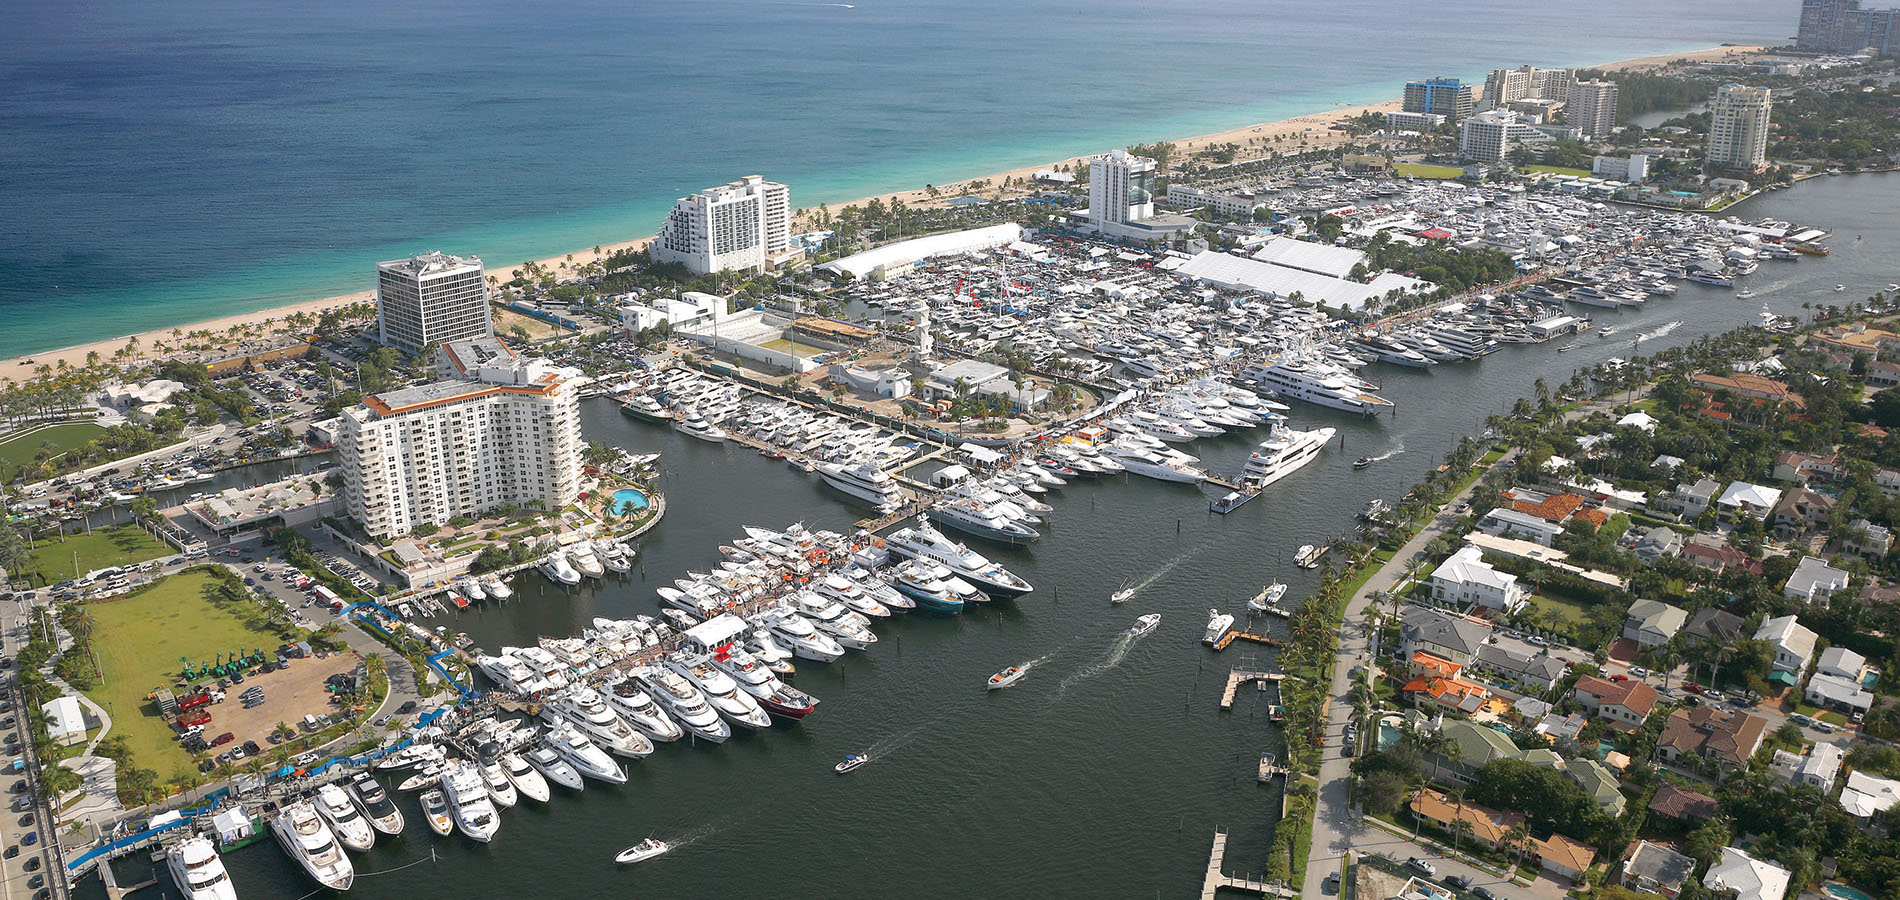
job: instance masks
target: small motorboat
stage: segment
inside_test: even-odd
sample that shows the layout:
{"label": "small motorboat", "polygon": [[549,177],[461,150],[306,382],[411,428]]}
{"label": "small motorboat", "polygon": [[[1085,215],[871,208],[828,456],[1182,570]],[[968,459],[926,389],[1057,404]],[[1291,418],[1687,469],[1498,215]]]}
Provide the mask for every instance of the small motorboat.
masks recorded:
{"label": "small motorboat", "polygon": [[1022,678],[1027,672],[1027,668],[1016,666],[1011,666],[989,677],[986,684],[986,690],[994,690],[1004,688],[1012,685]]}
{"label": "small motorboat", "polygon": [[1358,469],[1362,469],[1370,467],[1374,461],[1369,457],[1360,457],[1353,462],[1353,468]]}
{"label": "small motorboat", "polygon": [[1135,592],[1135,588],[1131,587],[1127,587],[1119,590],[1110,596],[1110,602],[1113,604],[1120,604],[1130,599]]}
{"label": "small motorboat", "polygon": [[1264,612],[1276,611],[1277,602],[1286,594],[1287,587],[1284,583],[1274,582],[1266,587],[1246,604],[1252,611],[1266,613]]}
{"label": "small motorboat", "polygon": [[771,448],[763,448],[758,451],[760,456],[769,459],[782,459],[786,458],[786,454],[782,451]]}
{"label": "small motorboat", "polygon": [[616,856],[615,860],[616,864],[629,864],[641,862],[666,853],[672,848],[666,843],[654,838],[648,838],[640,843],[623,851]]}
{"label": "small motorboat", "polygon": [[868,755],[862,754],[848,754],[841,762],[834,767],[834,772],[841,775],[855,770],[869,761]]}
{"label": "small motorboat", "polygon": [[1139,617],[1134,625],[1128,630],[1128,634],[1135,636],[1145,635],[1156,628],[1160,620],[1160,615],[1151,613]]}
{"label": "small motorboat", "polygon": [[1296,550],[1295,557],[1296,563],[1304,566],[1308,558],[1317,555],[1317,548],[1313,545],[1309,544],[1305,544]]}
{"label": "small motorboat", "polygon": [[1276,705],[1269,705],[1269,717],[1271,722],[1278,723],[1284,722],[1286,718],[1286,710],[1284,706],[1275,704]]}
{"label": "small motorboat", "polygon": [[816,471],[816,465],[812,460],[802,457],[791,459],[789,465],[800,472],[809,473]]}
{"label": "small motorboat", "polygon": [[1844,292],[1846,288],[1845,284],[1841,283],[1837,283],[1834,287],[1834,292]]}
{"label": "small motorboat", "polygon": [[433,789],[424,793],[420,799],[425,815],[425,820],[432,831],[441,836],[447,836],[452,833],[454,827],[453,822],[448,812],[445,796],[440,789]]}

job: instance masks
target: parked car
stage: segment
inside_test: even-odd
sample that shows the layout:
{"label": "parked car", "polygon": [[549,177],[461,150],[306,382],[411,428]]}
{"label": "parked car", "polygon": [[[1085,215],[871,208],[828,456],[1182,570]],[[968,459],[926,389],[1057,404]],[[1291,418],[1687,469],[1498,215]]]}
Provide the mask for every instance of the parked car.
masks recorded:
{"label": "parked car", "polygon": [[1470,879],[1464,876],[1455,874],[1448,876],[1444,879],[1445,883],[1454,887],[1460,890],[1469,890],[1471,887]]}
{"label": "parked car", "polygon": [[1486,887],[1480,886],[1471,891],[1480,900],[1499,900],[1494,893]]}
{"label": "parked car", "polygon": [[224,732],[211,740],[208,746],[221,746],[234,740],[235,736],[233,732]]}
{"label": "parked car", "polygon": [[1435,866],[1429,862],[1417,857],[1411,857],[1406,861],[1405,866],[1428,876],[1435,876],[1436,872]]}

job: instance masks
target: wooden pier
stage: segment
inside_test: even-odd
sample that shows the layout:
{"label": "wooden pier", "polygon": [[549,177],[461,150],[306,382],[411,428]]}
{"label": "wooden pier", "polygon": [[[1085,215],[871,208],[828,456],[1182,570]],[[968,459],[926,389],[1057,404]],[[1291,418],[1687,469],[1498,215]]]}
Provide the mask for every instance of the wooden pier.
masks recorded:
{"label": "wooden pier", "polygon": [[1274,647],[1282,646],[1284,642],[1280,639],[1264,635],[1234,630],[1230,630],[1224,634],[1211,645],[1214,650],[1220,651],[1225,649],[1236,640],[1246,640]]}
{"label": "wooden pier", "polygon": [[1285,887],[1260,881],[1229,876],[1222,871],[1228,834],[1217,829],[1214,836],[1211,852],[1200,895],[1201,900],[1215,900],[1217,891],[1223,888],[1250,892],[1267,897],[1280,898],[1297,897],[1297,892]]}
{"label": "wooden pier", "polygon": [[1220,704],[1221,710],[1231,710],[1238,689],[1244,684],[1256,682],[1263,684],[1270,682],[1279,682],[1286,677],[1283,673],[1279,673],[1237,669],[1233,669],[1228,676]]}
{"label": "wooden pier", "polygon": [[1290,769],[1283,765],[1278,764],[1276,756],[1269,752],[1263,752],[1260,758],[1257,776],[1257,780],[1262,783],[1266,783],[1276,776],[1290,776]]}

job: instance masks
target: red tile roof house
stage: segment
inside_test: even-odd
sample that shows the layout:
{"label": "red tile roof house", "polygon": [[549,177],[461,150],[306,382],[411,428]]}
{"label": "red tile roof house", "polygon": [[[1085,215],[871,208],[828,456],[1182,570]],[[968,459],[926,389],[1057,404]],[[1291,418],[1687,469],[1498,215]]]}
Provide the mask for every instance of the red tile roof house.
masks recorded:
{"label": "red tile roof house", "polygon": [[1619,731],[1629,731],[1641,726],[1658,702],[1658,695],[1654,688],[1640,681],[1612,681],[1592,676],[1581,676],[1574,686],[1573,696],[1596,717],[1604,720]]}

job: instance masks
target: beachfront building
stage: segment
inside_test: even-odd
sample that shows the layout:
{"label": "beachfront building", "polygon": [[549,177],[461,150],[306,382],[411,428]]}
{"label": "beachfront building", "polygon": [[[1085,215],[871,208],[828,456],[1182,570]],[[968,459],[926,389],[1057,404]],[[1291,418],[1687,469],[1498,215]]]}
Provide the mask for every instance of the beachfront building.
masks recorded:
{"label": "beachfront building", "polygon": [[1759,171],[1765,167],[1767,138],[1771,127],[1771,95],[1769,89],[1730,83],[1719,88],[1712,106],[1706,162],[1712,168]]}
{"label": "beachfront building", "polygon": [[492,321],[488,304],[488,290],[483,263],[478,257],[459,257],[435,251],[425,255],[377,263],[378,339],[382,344],[415,354],[432,344],[492,336]]}
{"label": "beachfront building", "polygon": [[784,184],[766,181],[759,174],[680,198],[652,242],[652,257],[657,262],[679,262],[696,275],[723,271],[762,272],[791,255],[789,188]]}
{"label": "beachfront building", "polygon": [[1526,65],[1513,69],[1498,69],[1491,72],[1486,81],[1482,100],[1485,109],[1504,109],[1519,101],[1565,101],[1569,98],[1571,85],[1575,82],[1574,71],[1567,69],[1547,69]]}
{"label": "beachfront building", "polygon": [[1462,125],[1460,151],[1464,159],[1485,163],[1503,162],[1513,148],[1518,146],[1546,144],[1551,141],[1550,136],[1520,121],[1517,114],[1508,110],[1487,110],[1466,118]]}
{"label": "beachfront building", "polygon": [[1387,129],[1395,131],[1411,130],[1423,132],[1432,130],[1445,124],[1449,119],[1446,115],[1435,113],[1423,113],[1399,111],[1393,111],[1386,114]]}
{"label": "beachfront building", "polygon": [[1575,128],[1583,138],[1597,138],[1609,135],[1615,127],[1617,109],[1618,87],[1616,82],[1606,80],[1578,81],[1570,89],[1565,114],[1567,124]]}
{"label": "beachfront building", "polygon": [[506,504],[531,505],[554,511],[574,501],[579,493],[584,442],[580,433],[575,371],[519,356],[497,340],[455,341],[442,346],[438,361],[453,378],[375,395],[341,414],[338,443],[347,512],[377,539],[399,536],[422,526],[441,525],[458,516],[476,516]]}
{"label": "beachfront building", "polygon": [[1801,49],[1829,53],[1852,54],[1871,49],[1878,57],[1889,58],[1900,56],[1900,9],[1861,9],[1860,0],[1803,0],[1796,46]]}
{"label": "beachfront building", "polygon": [[1154,159],[1137,156],[1119,149],[1106,154],[1090,157],[1088,163],[1090,186],[1088,214],[1079,224],[1085,229],[1118,238],[1143,241],[1163,239],[1191,231],[1195,220],[1175,215],[1156,216],[1154,205],[1154,183],[1157,164]]}
{"label": "beachfront building", "polygon": [[1442,114],[1455,124],[1471,114],[1475,102],[1473,86],[1462,82],[1457,78],[1440,78],[1407,82],[1403,93],[1402,110],[1406,112]]}

